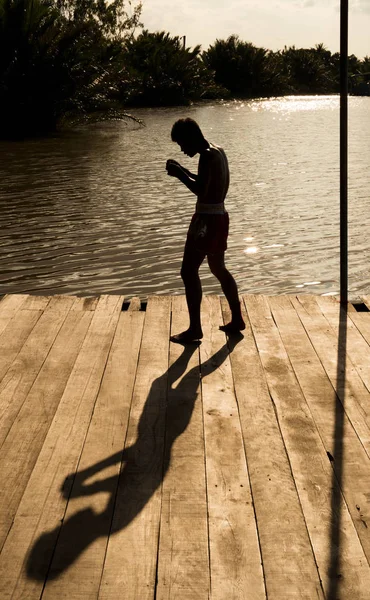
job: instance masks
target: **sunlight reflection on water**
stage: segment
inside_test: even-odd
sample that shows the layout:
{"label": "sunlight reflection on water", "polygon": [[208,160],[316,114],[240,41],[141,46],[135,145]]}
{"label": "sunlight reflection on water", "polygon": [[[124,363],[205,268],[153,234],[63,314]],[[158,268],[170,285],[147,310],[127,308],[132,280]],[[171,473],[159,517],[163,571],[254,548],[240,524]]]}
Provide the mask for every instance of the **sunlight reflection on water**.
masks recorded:
{"label": "sunlight reflection on water", "polygon": [[[237,279],[241,293],[293,293],[299,291],[332,294],[339,289],[339,97],[312,96],[239,102],[213,103],[184,108],[136,110],[137,116],[145,120],[146,128],[128,127],[122,123],[109,123],[82,128],[53,139],[0,144],[0,206],[2,221],[0,232],[0,292],[73,293],[88,295],[103,293],[120,293],[144,297],[152,293],[184,293],[179,271],[187,227],[195,206],[195,197],[180,183],[168,177],[164,169],[167,158],[174,158],[195,172],[198,162],[184,157],[170,139],[171,126],[176,119],[188,115],[198,120],[207,137],[225,148],[230,164],[231,182],[227,203],[231,221],[227,263]],[[350,293],[357,294],[370,290],[369,248],[370,128],[370,98],[350,98],[349,194],[350,208]],[[201,271],[205,292],[220,293],[219,284],[203,265]]]}
{"label": "sunlight reflection on water", "polygon": [[283,98],[268,100],[257,100],[252,102],[251,107],[253,111],[271,111],[275,113],[280,113],[287,114],[305,111],[333,110],[338,112],[339,108],[340,100],[338,96],[287,96]]}

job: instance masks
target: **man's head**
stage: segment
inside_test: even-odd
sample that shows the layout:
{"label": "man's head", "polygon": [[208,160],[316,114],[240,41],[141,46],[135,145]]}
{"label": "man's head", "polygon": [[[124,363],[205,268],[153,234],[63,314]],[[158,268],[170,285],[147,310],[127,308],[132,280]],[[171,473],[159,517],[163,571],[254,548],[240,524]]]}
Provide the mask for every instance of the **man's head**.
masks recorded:
{"label": "man's head", "polygon": [[206,143],[206,141],[197,122],[190,118],[182,119],[175,122],[172,128],[171,135],[172,141],[177,142],[181,148],[182,152],[192,157],[203,149]]}

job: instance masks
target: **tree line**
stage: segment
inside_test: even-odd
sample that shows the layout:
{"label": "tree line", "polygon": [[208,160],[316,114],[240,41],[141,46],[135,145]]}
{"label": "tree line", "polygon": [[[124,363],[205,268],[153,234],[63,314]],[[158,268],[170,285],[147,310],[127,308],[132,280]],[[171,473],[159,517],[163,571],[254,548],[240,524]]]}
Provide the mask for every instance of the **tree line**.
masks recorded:
{"label": "tree line", "polygon": [[[142,5],[136,0],[0,0],[0,137],[44,134],[64,126],[87,121],[117,118],[129,118],[126,107],[179,105],[203,99],[272,97],[290,94],[330,94],[339,92],[339,53],[331,53],[322,43],[308,49],[288,47],[276,52],[258,47],[233,35],[225,40],[217,40],[204,52],[199,45],[193,48],[186,47],[183,39],[165,32],[148,32],[140,22]],[[352,54],[349,58],[349,87],[351,93],[370,94],[370,58],[359,59]]]}

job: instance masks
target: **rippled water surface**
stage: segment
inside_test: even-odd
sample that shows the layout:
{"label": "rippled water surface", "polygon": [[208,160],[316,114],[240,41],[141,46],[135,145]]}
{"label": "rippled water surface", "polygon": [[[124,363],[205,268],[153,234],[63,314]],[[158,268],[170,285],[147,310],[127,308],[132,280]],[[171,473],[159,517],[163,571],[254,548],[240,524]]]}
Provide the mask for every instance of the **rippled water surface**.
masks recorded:
{"label": "rippled water surface", "polygon": [[[337,293],[339,288],[339,98],[322,96],[204,105],[188,108],[135,110],[135,114],[145,121],[146,127],[140,128],[114,122],[78,129],[52,139],[0,143],[0,293],[52,293],[91,295],[103,293],[121,293],[127,296],[183,292],[179,271],[186,232],[195,204],[195,197],[176,180],[167,176],[164,166],[167,158],[177,159],[194,172],[197,168],[197,160],[184,157],[170,138],[171,126],[177,118],[190,115],[198,121],[208,139],[224,147],[229,158],[231,181],[227,202],[231,222],[227,263],[236,277],[241,293],[290,293],[294,292]],[[349,249],[350,295],[370,294],[370,98],[350,98],[349,107]],[[204,265],[201,269],[204,292],[220,293],[219,284]]]}

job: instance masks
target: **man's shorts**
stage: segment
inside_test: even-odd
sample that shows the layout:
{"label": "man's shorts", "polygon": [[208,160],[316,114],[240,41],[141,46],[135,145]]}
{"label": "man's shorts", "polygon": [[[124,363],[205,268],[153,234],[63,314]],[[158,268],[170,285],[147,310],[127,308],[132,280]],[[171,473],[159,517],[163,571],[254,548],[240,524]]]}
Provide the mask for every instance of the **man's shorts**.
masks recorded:
{"label": "man's shorts", "polygon": [[187,235],[187,245],[189,245],[205,255],[225,252],[227,248],[227,241],[229,229],[229,214],[226,212],[222,214],[207,214],[195,213],[192,218]]}

